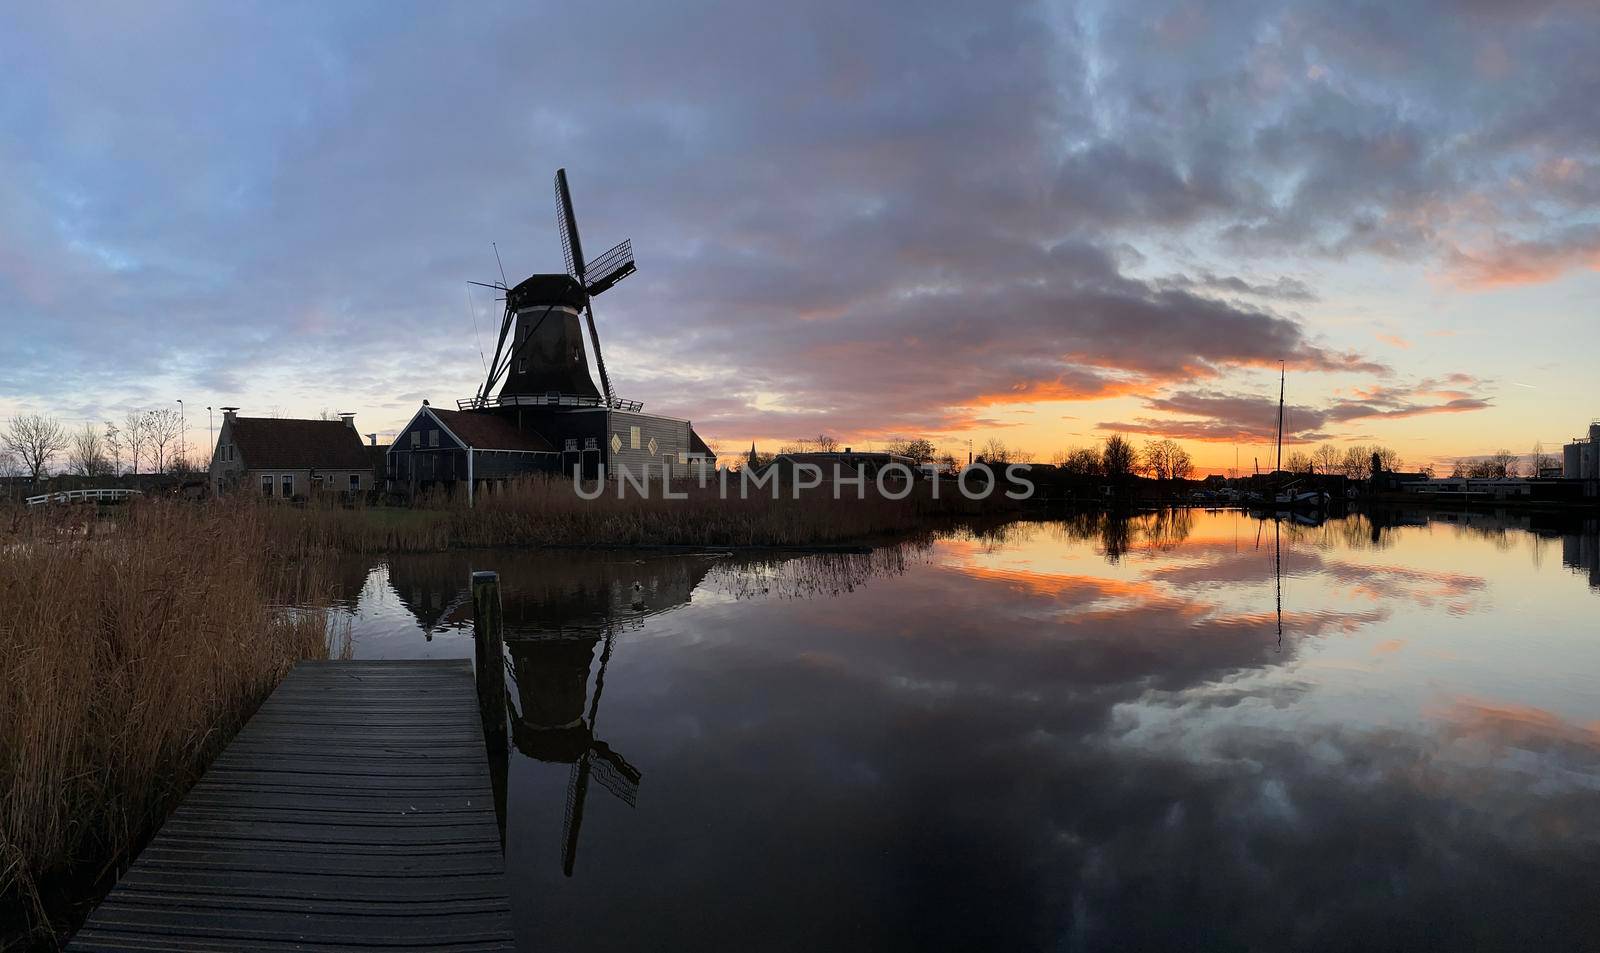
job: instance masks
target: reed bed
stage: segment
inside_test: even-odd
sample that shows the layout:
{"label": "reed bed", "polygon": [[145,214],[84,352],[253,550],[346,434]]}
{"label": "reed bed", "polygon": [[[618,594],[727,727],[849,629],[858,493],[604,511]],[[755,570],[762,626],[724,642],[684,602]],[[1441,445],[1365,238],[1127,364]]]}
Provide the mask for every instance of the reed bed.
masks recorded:
{"label": "reed bed", "polygon": [[645,498],[633,493],[620,499],[611,491],[594,500],[581,499],[567,479],[530,478],[504,484],[494,492],[480,494],[471,508],[463,497],[423,499],[411,508],[371,507],[315,503],[294,507],[264,505],[274,547],[290,553],[345,552],[353,553],[430,552],[459,547],[532,546],[701,546],[812,547],[861,543],[937,527],[946,522],[1015,510],[1016,504],[998,496],[986,501],[969,501],[952,490],[934,500],[924,484],[903,500],[894,500],[867,489],[865,500],[849,495],[837,500],[825,489],[774,499],[768,494],[722,499],[714,487],[701,488],[690,482],[673,489],[686,499]]}
{"label": "reed bed", "polygon": [[9,513],[0,533],[0,811],[0,944],[51,948],[71,925],[296,661],[348,650],[348,632],[331,628],[317,564],[269,554],[266,522],[256,507],[199,507],[178,503],[140,502],[104,523],[82,508],[52,508],[40,514]]}

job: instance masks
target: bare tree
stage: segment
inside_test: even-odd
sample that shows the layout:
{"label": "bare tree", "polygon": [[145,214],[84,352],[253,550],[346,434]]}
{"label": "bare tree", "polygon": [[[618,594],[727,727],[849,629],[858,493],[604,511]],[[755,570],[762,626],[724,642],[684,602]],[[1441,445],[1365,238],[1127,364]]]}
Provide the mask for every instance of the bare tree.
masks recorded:
{"label": "bare tree", "polygon": [[1318,446],[1311,455],[1311,459],[1318,472],[1328,474],[1339,472],[1341,460],[1339,450],[1331,444],[1325,443]]}
{"label": "bare tree", "polygon": [[1065,452],[1061,466],[1067,475],[1079,477],[1089,477],[1098,476],[1101,471],[1101,455],[1092,448],[1075,448]]}
{"label": "bare tree", "polygon": [[149,428],[145,413],[138,411],[130,411],[125,416],[121,434],[122,442],[129,455],[131,473],[137,475],[149,443]]}
{"label": "bare tree", "polygon": [[104,475],[111,471],[111,465],[105,454],[101,434],[92,424],[85,423],[82,429],[72,436],[69,457],[69,466],[74,473],[91,477]]}
{"label": "bare tree", "polygon": [[1538,477],[1549,471],[1559,468],[1561,464],[1554,456],[1545,452],[1542,442],[1536,442],[1533,447],[1530,466],[1531,469],[1529,475],[1533,477]]}
{"label": "bare tree", "polygon": [[103,427],[103,441],[110,466],[113,475],[122,473],[122,458],[123,444],[121,431],[113,421],[105,420]]}
{"label": "bare tree", "polygon": [[839,440],[827,434],[818,434],[812,442],[818,452],[837,452],[840,448]]}
{"label": "bare tree", "polygon": [[886,448],[889,453],[909,457],[918,463],[930,463],[935,459],[937,451],[934,445],[926,439],[900,439],[890,442]]}
{"label": "bare tree", "polygon": [[1287,470],[1298,473],[1302,473],[1310,471],[1314,465],[1314,460],[1313,456],[1303,451],[1292,451],[1286,463]]}
{"label": "bare tree", "polygon": [[1169,462],[1173,480],[1187,480],[1192,476],[1194,469],[1193,461],[1187,450],[1178,445]]}
{"label": "bare tree", "polygon": [[19,495],[19,489],[12,483],[15,479],[23,474],[24,470],[15,455],[5,449],[0,449],[0,482],[0,498],[10,498]]}
{"label": "bare tree", "polygon": [[1144,470],[1158,480],[1184,479],[1192,469],[1192,463],[1187,452],[1172,439],[1148,442],[1142,453],[1142,465]]}
{"label": "bare tree", "polygon": [[57,420],[40,415],[23,415],[11,418],[8,426],[0,432],[0,444],[17,457],[23,469],[30,473],[32,481],[36,484],[46,474],[50,462],[58,455],[67,449],[69,442],[65,431]]}
{"label": "bare tree", "polygon": [[987,463],[1009,463],[1013,452],[1003,441],[997,438],[992,438],[984,444],[980,454]]}
{"label": "bare tree", "polygon": [[1134,473],[1137,462],[1137,454],[1132,443],[1119,434],[1113,434],[1105,440],[1101,456],[1101,469],[1104,476],[1113,480],[1125,480]]}
{"label": "bare tree", "polygon": [[176,410],[164,407],[145,413],[147,439],[153,471],[157,473],[165,473],[169,465],[168,450],[178,438],[182,427],[180,414]]}
{"label": "bare tree", "polygon": [[1457,458],[1453,465],[1451,477],[1456,478],[1464,478],[1470,476],[1472,464],[1468,461],[1462,458]]}
{"label": "bare tree", "polygon": [[1509,478],[1518,476],[1518,457],[1503,447],[1489,458],[1490,470],[1493,477],[1500,478]]}
{"label": "bare tree", "polygon": [[1338,469],[1344,475],[1351,480],[1365,479],[1371,475],[1371,449],[1365,446],[1356,445],[1347,448],[1341,458]]}

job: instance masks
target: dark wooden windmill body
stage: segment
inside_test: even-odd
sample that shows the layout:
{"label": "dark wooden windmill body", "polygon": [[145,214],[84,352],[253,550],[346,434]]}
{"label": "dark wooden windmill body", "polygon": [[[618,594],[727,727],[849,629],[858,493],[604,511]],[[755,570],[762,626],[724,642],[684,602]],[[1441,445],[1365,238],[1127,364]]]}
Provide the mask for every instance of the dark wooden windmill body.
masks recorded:
{"label": "dark wooden windmill body", "polygon": [[[635,402],[618,401],[611,388],[594,319],[592,299],[637,270],[630,239],[622,241],[591,263],[586,261],[564,168],[556,172],[557,223],[567,270],[565,274],[535,274],[505,291],[505,308],[495,351],[483,383],[472,403],[479,407],[539,405],[552,398],[577,398],[566,403],[584,405],[601,400],[606,407],[641,409]],[[597,389],[590,374],[584,339],[585,324],[601,386]]]}
{"label": "dark wooden windmill body", "polygon": [[[630,240],[623,240],[592,260],[586,257],[564,168],[555,174],[556,220],[567,272],[533,274],[511,287],[505,280],[485,285],[502,293],[504,308],[492,355],[485,357],[485,377],[474,396],[456,401],[456,412],[445,412],[425,405],[398,435],[388,455],[389,488],[409,495],[466,484],[469,501],[478,487],[536,473],[616,476],[622,470],[685,478],[715,466],[715,455],[685,419],[643,413],[642,403],[617,397],[601,349],[592,301],[637,270]],[[480,424],[484,416],[498,419],[493,425]]]}

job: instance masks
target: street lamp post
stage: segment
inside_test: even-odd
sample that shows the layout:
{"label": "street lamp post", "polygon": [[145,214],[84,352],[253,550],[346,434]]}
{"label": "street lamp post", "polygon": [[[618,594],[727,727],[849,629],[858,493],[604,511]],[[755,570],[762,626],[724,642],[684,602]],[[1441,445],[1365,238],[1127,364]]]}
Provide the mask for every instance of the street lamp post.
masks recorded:
{"label": "street lamp post", "polygon": [[214,455],[215,445],[213,409],[209,404],[207,408],[208,414],[208,438],[209,442],[208,457],[208,469]]}

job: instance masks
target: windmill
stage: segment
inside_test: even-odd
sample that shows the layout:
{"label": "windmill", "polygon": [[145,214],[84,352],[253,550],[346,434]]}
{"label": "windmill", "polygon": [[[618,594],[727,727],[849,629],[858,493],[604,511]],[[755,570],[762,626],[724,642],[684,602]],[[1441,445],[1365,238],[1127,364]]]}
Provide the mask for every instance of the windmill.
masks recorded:
{"label": "windmill", "polygon": [[559,394],[597,400],[587,367],[576,320],[580,311],[585,320],[606,407],[618,406],[603,359],[591,300],[637,270],[629,238],[610,248],[591,263],[585,259],[565,170],[558,169],[555,176],[556,216],[566,269],[565,275],[537,274],[512,287],[503,280],[495,283],[471,282],[503,292],[505,307],[493,358],[487,364],[485,380],[469,404],[475,407],[489,406],[494,388],[504,380],[503,396]]}
{"label": "windmill", "polygon": [[607,625],[593,695],[585,715],[580,709],[594,643],[594,638],[548,638],[508,641],[520,699],[510,699],[512,735],[517,748],[536,760],[571,764],[565,801],[562,859],[563,871],[569,878],[573,874],[590,780],[596,781],[629,807],[635,806],[641,772],[594,734],[606,670],[614,646],[614,631]]}

